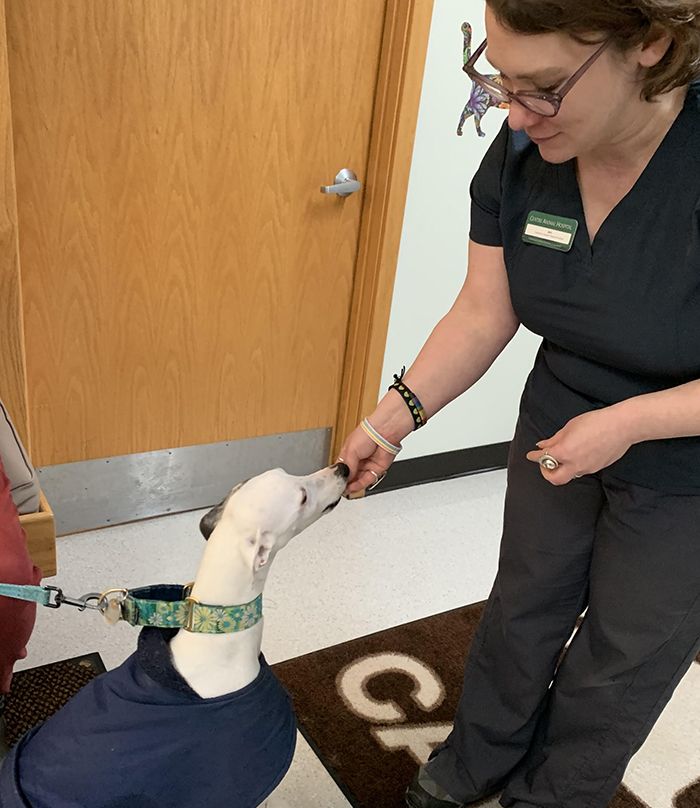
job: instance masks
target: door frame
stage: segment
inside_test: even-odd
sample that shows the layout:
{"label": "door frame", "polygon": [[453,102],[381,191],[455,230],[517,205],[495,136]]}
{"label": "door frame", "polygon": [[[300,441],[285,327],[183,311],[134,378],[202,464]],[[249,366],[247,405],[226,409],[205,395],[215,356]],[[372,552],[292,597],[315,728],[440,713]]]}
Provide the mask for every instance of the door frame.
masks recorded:
{"label": "door frame", "polygon": [[412,157],[434,0],[387,0],[366,178],[366,183],[338,409],[331,442],[331,462],[335,459],[346,436],[377,403],[381,380]]}

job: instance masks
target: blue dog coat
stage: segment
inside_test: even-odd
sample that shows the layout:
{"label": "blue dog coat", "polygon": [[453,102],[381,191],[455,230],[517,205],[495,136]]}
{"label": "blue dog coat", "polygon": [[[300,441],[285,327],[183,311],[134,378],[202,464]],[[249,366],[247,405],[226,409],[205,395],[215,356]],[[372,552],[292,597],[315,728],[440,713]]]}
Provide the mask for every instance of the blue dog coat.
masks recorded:
{"label": "blue dog coat", "polygon": [[296,740],[296,724],[290,697],[260,655],[261,671],[255,680],[240,691],[207,700],[197,695],[173,667],[168,644],[177,630],[145,628],[140,633],[137,651],[116,669],[98,677],[78,692],[66,706],[43,724],[26,734],[9,754],[0,770],[0,807],[9,808],[174,808],[204,804],[208,808],[255,808],[266,799],[282,779],[291,764]]}

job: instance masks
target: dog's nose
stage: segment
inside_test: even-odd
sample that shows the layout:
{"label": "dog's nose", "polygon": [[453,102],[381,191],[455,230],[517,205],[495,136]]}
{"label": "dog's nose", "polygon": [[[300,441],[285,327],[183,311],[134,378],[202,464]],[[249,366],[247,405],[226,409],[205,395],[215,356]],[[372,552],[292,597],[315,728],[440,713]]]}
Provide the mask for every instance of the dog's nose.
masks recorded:
{"label": "dog's nose", "polygon": [[334,465],[336,475],[341,477],[344,479],[348,479],[350,472],[349,468],[344,462],[339,462]]}

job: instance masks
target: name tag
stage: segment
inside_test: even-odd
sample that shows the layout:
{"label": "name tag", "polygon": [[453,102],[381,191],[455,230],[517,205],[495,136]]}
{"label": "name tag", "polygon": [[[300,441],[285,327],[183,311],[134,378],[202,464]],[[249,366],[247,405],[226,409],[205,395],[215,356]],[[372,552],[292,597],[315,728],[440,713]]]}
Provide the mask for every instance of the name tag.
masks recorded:
{"label": "name tag", "polygon": [[565,252],[570,251],[579,225],[577,220],[536,211],[531,211],[528,215],[522,237],[524,242]]}

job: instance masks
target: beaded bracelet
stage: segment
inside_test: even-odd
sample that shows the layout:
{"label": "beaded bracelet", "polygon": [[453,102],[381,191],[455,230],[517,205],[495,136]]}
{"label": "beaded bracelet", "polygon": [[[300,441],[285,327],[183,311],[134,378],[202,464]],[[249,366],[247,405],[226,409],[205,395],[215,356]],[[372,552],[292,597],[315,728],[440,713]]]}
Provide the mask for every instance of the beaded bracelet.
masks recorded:
{"label": "beaded bracelet", "polygon": [[370,423],[367,418],[364,418],[360,425],[367,435],[381,448],[395,456],[400,452],[402,447],[392,444],[378,433]]}
{"label": "beaded bracelet", "polygon": [[420,428],[426,424],[428,419],[424,409],[419,399],[402,381],[405,371],[405,365],[401,371],[400,375],[394,374],[394,382],[387,390],[397,390],[408,407],[414,421],[414,431]]}

